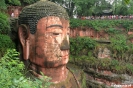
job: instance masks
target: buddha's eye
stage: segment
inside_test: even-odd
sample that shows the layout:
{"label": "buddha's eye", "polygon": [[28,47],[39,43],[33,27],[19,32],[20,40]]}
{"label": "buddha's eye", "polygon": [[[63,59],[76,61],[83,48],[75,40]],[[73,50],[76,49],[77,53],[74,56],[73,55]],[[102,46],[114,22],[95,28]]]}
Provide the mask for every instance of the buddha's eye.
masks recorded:
{"label": "buddha's eye", "polygon": [[61,33],[53,33],[53,35],[59,35]]}
{"label": "buddha's eye", "polygon": [[70,27],[68,27],[67,31],[67,35],[70,35]]}
{"label": "buddha's eye", "polygon": [[67,33],[67,35],[70,35],[70,33]]}

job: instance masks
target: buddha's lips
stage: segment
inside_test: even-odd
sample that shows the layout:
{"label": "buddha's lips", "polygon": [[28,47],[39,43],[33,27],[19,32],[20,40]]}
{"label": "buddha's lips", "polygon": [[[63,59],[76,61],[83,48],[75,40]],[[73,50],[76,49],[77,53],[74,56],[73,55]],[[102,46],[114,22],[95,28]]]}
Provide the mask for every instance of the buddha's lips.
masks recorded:
{"label": "buddha's lips", "polygon": [[67,57],[68,57],[68,55],[63,55],[65,56],[59,56],[64,58]]}
{"label": "buddha's lips", "polygon": [[67,57],[69,55],[64,55],[66,56],[61,56],[63,57]]}

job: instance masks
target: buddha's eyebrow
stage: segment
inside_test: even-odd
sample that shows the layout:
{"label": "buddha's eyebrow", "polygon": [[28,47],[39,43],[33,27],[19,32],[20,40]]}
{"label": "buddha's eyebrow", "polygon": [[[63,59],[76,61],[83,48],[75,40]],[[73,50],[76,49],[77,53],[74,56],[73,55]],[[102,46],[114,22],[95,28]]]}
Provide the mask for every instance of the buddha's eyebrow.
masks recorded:
{"label": "buddha's eyebrow", "polygon": [[56,25],[52,25],[45,27],[48,28],[53,27],[57,27],[64,28],[62,27],[64,26],[60,25],[54,24]]}

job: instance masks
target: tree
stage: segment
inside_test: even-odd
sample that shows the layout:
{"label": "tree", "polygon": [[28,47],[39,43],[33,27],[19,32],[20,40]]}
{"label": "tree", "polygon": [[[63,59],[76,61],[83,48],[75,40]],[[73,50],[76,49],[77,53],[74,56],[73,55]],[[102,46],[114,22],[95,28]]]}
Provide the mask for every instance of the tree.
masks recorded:
{"label": "tree", "polygon": [[64,7],[68,13],[69,16],[72,17],[74,16],[72,15],[76,12],[74,12],[75,8],[75,4],[73,0],[48,0],[51,1],[60,5]]}
{"label": "tree", "polygon": [[94,5],[95,0],[88,0],[90,1],[86,0],[50,0],[50,1],[57,3],[62,6],[66,9],[70,17],[73,17],[74,14],[77,14],[79,16],[86,16],[91,15],[92,9],[91,7]]}
{"label": "tree", "polygon": [[105,13],[102,12],[105,10],[107,11],[107,9],[109,13],[110,9],[112,9],[112,7],[110,3],[105,0],[96,0],[95,3],[95,5],[93,7],[93,14],[99,16],[100,16]]}
{"label": "tree", "polygon": [[7,8],[5,1],[6,0],[1,0],[0,5],[0,11],[8,9]]}
{"label": "tree", "polygon": [[130,4],[128,3],[132,0],[123,0],[126,4]]}
{"label": "tree", "polygon": [[128,2],[128,14],[133,14],[133,0],[131,0],[129,4]]}
{"label": "tree", "polygon": [[128,15],[133,14],[132,8],[133,10],[133,4],[132,6],[133,2],[132,0],[114,0],[113,5],[112,3],[113,10],[113,14],[120,15]]}
{"label": "tree", "polygon": [[35,3],[36,2],[40,0],[2,0],[6,2],[4,3],[8,6],[12,5],[13,6],[23,6]]}
{"label": "tree", "polygon": [[74,0],[74,1],[76,8],[77,14],[80,16],[85,16],[92,15],[93,9],[92,9],[95,4],[95,1],[97,0]]}
{"label": "tree", "polygon": [[8,16],[5,12],[7,8],[7,6],[5,2],[5,0],[1,0],[0,7],[0,34],[8,34],[9,26]]}
{"label": "tree", "polygon": [[5,0],[5,2],[7,5],[20,6],[21,4],[20,0]]}
{"label": "tree", "polygon": [[18,0],[21,2],[21,6],[24,6],[32,4],[38,1],[41,1],[39,0]]}

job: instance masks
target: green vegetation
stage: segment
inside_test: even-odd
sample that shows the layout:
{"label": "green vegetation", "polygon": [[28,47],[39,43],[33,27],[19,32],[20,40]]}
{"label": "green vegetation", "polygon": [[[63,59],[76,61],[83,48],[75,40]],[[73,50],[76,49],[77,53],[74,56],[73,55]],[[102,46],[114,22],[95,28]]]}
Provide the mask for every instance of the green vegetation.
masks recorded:
{"label": "green vegetation", "polygon": [[[113,57],[119,60],[121,60],[125,61],[125,58],[129,56],[127,55],[131,55],[133,52],[133,47],[132,49],[133,45],[132,46],[131,42],[127,42],[127,37],[125,35],[121,34],[119,34],[115,35],[115,36],[110,38],[111,42],[110,47],[109,45],[111,52],[112,50],[112,53]],[[130,62],[130,61],[128,58],[129,62]]]}
{"label": "green vegetation", "polygon": [[[111,57],[116,59],[117,60],[121,60],[126,62],[130,62],[133,61],[132,55],[133,51],[133,46],[131,42],[127,41],[127,37],[125,35],[121,34],[118,34],[114,36],[111,36],[110,41],[112,43],[108,44],[103,44],[96,42],[97,41],[88,37],[82,37],[70,38],[70,54],[73,56],[78,56],[80,57],[81,55],[91,57],[97,56],[98,54],[99,48],[108,48],[111,52]],[[81,57],[80,59],[82,59]]]}
{"label": "green vegetation", "polygon": [[89,53],[91,49],[92,51],[94,49],[96,45],[96,41],[91,39],[91,38],[86,37],[82,38],[83,37],[79,37],[75,38],[70,38],[70,53],[73,55],[86,55],[91,54]]}
{"label": "green vegetation", "polygon": [[[133,59],[132,55],[133,51],[133,45],[130,40],[131,39],[133,38],[133,34],[129,35],[126,34],[130,31],[133,31],[133,24],[132,20],[110,20],[86,20],[72,19],[71,18],[70,23],[72,29],[77,28],[83,30],[85,30],[82,28],[86,28],[86,30],[90,28],[98,32],[103,31],[104,31],[107,33],[109,37],[108,41],[110,41],[109,43],[102,41],[104,42],[97,42],[103,39],[99,39],[98,41],[93,38],[86,37],[82,37],[70,38],[70,62],[74,63],[79,66],[92,68],[97,69],[105,70],[109,70],[113,72],[121,74],[126,73],[131,75],[132,73],[133,75],[133,69],[131,68],[133,65],[132,66]],[[101,49],[107,48],[109,49],[111,53],[110,55],[111,59],[106,58],[102,59],[98,59],[98,56],[99,48],[103,48]]]}
{"label": "green vegetation", "polygon": [[[77,15],[79,16],[77,17],[84,16],[100,16],[106,14],[105,12],[104,14],[105,10],[110,13],[107,14],[122,15],[128,15],[133,14],[133,10],[132,12],[133,7],[133,5],[132,7],[133,1],[131,0],[88,0],[90,1],[86,0],[69,0],[65,1],[59,0],[51,0],[49,1],[55,2],[65,7],[70,17],[74,17],[72,16],[76,14]],[[75,8],[76,6],[76,10]]]}
{"label": "green vegetation", "polygon": [[0,10],[2,7],[2,10],[4,6],[4,10],[7,6],[23,6],[31,4],[36,2],[40,0],[2,0],[0,4]]}
{"label": "green vegetation", "polygon": [[81,85],[82,83],[81,87],[83,88],[87,88],[86,84],[86,80],[87,80],[85,75],[86,74],[82,72],[81,75],[81,80],[82,78],[81,82],[82,80]]}
{"label": "green vegetation", "polygon": [[[132,31],[133,27],[133,22],[130,20],[87,20],[71,19],[70,22],[71,28],[78,28],[88,27],[93,29],[97,31],[101,31],[102,30],[109,34],[109,39],[111,43],[107,44],[103,44],[103,45],[95,40],[88,37],[82,37],[70,38],[70,53],[71,55],[70,62],[74,62],[80,66],[80,65],[84,64],[84,62],[88,63],[84,65],[86,65],[91,68],[99,69],[103,69],[110,70],[113,72],[120,73],[126,73],[133,74],[132,64],[131,63],[133,60],[132,56],[133,50],[133,46],[129,39],[131,39],[133,35],[127,36],[127,32],[130,31]],[[0,56],[4,56],[3,55],[7,49],[11,48],[15,48],[13,43],[8,35],[7,35],[10,31],[11,30],[7,30],[6,31],[6,24],[5,27],[1,27],[2,32],[1,30],[0,41],[1,39],[0,46]],[[97,59],[97,56],[99,47],[105,48],[106,46],[110,51],[111,49],[111,57],[114,59],[106,59],[100,60],[102,59]],[[20,76],[14,80],[26,80],[27,83],[31,84],[35,81],[31,81],[30,79],[25,79],[25,77],[21,73],[22,79]],[[3,73],[8,74],[6,77],[13,77],[9,75],[12,74],[7,72],[10,72],[1,68]],[[23,85],[19,84],[17,85],[21,86]],[[10,84],[6,86],[8,86],[13,82],[9,83]],[[20,72],[22,72],[18,69],[19,72],[18,73]],[[123,29],[125,30],[121,30],[121,28]],[[3,75],[5,74],[0,73]],[[7,27],[7,28],[11,28],[9,27]],[[6,80],[2,79],[4,80],[3,82]],[[16,68],[16,70],[15,73],[17,70]],[[8,26],[8,22],[7,25]],[[5,25],[1,25],[3,26]],[[10,78],[6,78],[8,79]],[[2,85],[4,85],[3,83]],[[29,86],[31,86],[30,84]]]}
{"label": "green vegetation", "polygon": [[[101,45],[94,40],[86,37],[84,38],[78,37],[73,39],[72,37],[70,40],[71,47],[70,49],[71,59],[70,57],[70,62],[72,61],[78,65],[86,66],[91,68],[100,69],[110,70],[113,72],[118,73],[122,73],[133,74],[133,66],[131,62],[133,61],[132,55],[133,51],[133,45],[127,39],[131,39],[133,35],[128,36],[124,34],[129,31],[133,31],[133,21],[131,20],[86,20],[72,19],[70,20],[71,28],[81,27],[88,27],[94,29],[95,31],[99,31],[103,30],[108,33],[111,37],[110,38],[111,44],[104,46],[103,44],[102,47],[107,47],[111,50],[113,59],[107,59],[109,58],[101,59],[97,59],[96,56],[98,50],[97,50]],[[49,87],[51,83],[49,82],[50,78],[43,76],[45,78],[41,79],[36,79],[26,78],[25,76],[25,72],[24,65],[22,61],[20,61],[18,57],[19,53],[14,50],[13,48],[15,48],[14,43],[13,43],[8,35],[10,33],[10,29],[8,16],[5,12],[6,9],[7,11],[7,6],[13,5],[18,6],[23,6],[28,5],[32,3],[34,3],[40,0],[1,0],[0,7],[0,81],[0,88],[42,88],[42,84],[43,84],[43,88],[49,88]],[[49,1],[57,2],[62,5],[65,5],[67,10],[70,17],[72,17],[75,12],[76,12],[78,16],[82,16],[95,15],[101,15],[103,10],[106,9],[111,9],[113,10],[113,14],[122,15],[126,15],[131,14],[133,13],[132,8],[133,10],[133,1],[129,0],[114,0],[113,4],[111,5],[107,2],[104,0],[74,0],[70,2],[72,0],[68,0],[64,2],[59,0],[51,0]],[[81,81],[85,84],[86,84],[84,80],[86,80],[83,75],[83,80]],[[129,4],[128,6],[123,2],[124,1]],[[119,29],[123,28],[126,30],[121,30]],[[73,8],[77,8],[76,10]],[[101,2],[100,4],[98,3]],[[10,49],[12,50],[7,50]]]}
{"label": "green vegetation", "polygon": [[[133,14],[133,10],[132,12],[133,7],[133,5],[132,7],[133,1],[131,0],[114,0],[112,3],[112,0],[88,0],[90,1],[86,0],[69,0],[65,1],[59,0],[51,0],[49,1],[55,2],[59,4],[64,7],[65,7],[65,8],[67,11],[70,17],[74,17],[72,16],[76,14],[79,16],[89,16],[87,15],[91,16],[94,15],[101,16],[103,14],[104,10],[109,10],[109,12],[110,12],[117,15],[128,15]],[[8,5],[9,6],[25,6],[36,2],[40,0],[1,0],[0,7],[0,9],[6,9]]]}
{"label": "green vegetation", "polygon": [[126,19],[128,20],[124,19],[118,20],[85,20],[75,19],[71,19],[70,22],[71,29],[72,28],[81,27],[79,28],[83,27],[87,27],[92,28],[97,31],[104,30],[106,30],[108,32],[114,32],[118,33],[120,31],[122,31],[118,29],[122,28],[126,29],[126,31],[132,30],[131,31],[133,30],[133,21],[131,20]]}
{"label": "green vegetation", "polygon": [[[33,79],[27,78],[25,76],[25,71],[23,62],[19,60],[21,59],[18,58],[19,53],[18,52],[17,53],[15,49],[11,49],[9,50],[8,50],[4,56],[4,57],[1,58],[0,63],[0,88],[44,88],[49,88],[49,87],[51,83],[49,82],[50,78],[46,76],[45,77],[44,74],[42,79],[35,79],[37,78]],[[42,87],[42,83],[44,86]]]}
{"label": "green vegetation", "polygon": [[10,30],[9,22],[7,14],[3,13],[0,13],[0,34],[8,34]]}
{"label": "green vegetation", "polygon": [[0,34],[0,59],[2,57],[7,50],[7,49],[11,49],[15,48],[15,45],[12,41],[8,35],[6,35]]}
{"label": "green vegetation", "polygon": [[132,75],[133,74],[133,70],[132,66],[133,66],[131,63],[127,63],[122,61],[117,61],[119,60],[105,58],[103,59],[98,59],[93,57],[92,59],[92,57],[84,56],[79,56],[81,57],[77,56],[71,56],[70,58],[70,62],[75,64],[82,68],[83,67],[92,68],[96,70],[97,69],[102,70],[106,70],[111,71],[118,74],[123,74],[128,73],[126,74]]}

